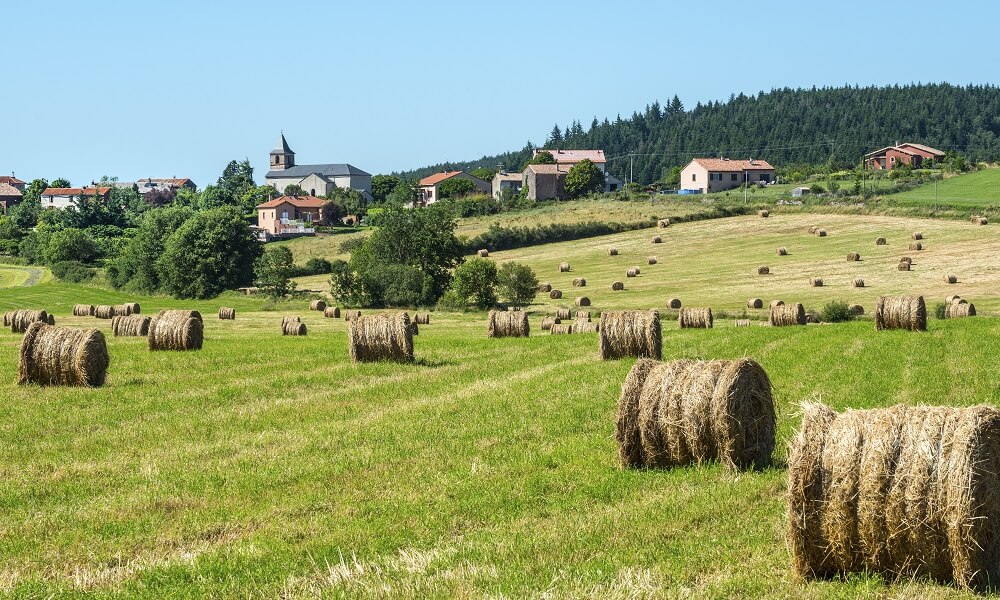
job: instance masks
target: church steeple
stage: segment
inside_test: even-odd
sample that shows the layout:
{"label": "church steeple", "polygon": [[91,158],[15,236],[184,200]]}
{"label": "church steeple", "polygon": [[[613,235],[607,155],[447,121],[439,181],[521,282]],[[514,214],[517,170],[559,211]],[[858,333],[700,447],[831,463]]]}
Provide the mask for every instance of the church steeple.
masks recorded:
{"label": "church steeple", "polygon": [[274,171],[286,169],[295,166],[295,154],[290,148],[282,132],[278,143],[274,150],[270,151],[270,169]]}

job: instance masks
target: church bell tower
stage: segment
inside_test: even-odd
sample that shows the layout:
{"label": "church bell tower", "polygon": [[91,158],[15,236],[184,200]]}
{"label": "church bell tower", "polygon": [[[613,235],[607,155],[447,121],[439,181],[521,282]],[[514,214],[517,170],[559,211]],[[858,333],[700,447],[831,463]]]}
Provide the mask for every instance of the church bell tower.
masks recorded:
{"label": "church bell tower", "polygon": [[270,151],[270,170],[275,171],[285,170],[291,167],[295,166],[295,154],[290,148],[282,132],[278,143],[274,150]]}

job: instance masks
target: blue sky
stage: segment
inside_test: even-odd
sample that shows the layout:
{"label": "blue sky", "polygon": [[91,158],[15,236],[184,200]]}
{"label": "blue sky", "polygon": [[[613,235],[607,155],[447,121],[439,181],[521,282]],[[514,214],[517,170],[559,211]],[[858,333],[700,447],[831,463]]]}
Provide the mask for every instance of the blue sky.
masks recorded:
{"label": "blue sky", "polygon": [[173,2],[37,0],[6,5],[0,46],[5,84],[0,97],[4,122],[0,136],[0,174],[15,172],[20,179],[66,177],[79,186],[105,175],[120,178],[187,176],[203,186],[214,181],[229,160],[250,158],[259,182],[281,129],[301,163],[349,162],[374,174],[478,157],[543,142],[552,125],[623,115],[678,94],[686,105],[779,87],[925,82],[998,83],[997,22],[1000,4],[986,1],[954,3],[913,1],[906,3],[769,1],[659,2],[369,2],[182,0]]}

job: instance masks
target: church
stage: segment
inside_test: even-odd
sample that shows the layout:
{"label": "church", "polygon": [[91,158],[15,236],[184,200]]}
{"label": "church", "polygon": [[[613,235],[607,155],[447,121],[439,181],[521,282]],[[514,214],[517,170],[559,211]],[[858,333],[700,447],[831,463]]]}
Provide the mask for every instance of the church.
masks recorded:
{"label": "church", "polygon": [[361,192],[368,201],[372,200],[371,191],[372,175],[349,164],[328,164],[296,165],[295,154],[290,148],[282,132],[275,149],[270,152],[269,170],[265,177],[265,184],[273,186],[282,194],[287,186],[295,184],[301,187],[304,193],[313,196],[324,197],[335,188],[352,188]]}

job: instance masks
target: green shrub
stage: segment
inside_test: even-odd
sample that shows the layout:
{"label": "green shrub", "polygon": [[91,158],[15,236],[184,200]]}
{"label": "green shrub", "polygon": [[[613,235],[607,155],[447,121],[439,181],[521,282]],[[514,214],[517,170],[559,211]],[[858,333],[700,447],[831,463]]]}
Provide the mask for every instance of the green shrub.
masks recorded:
{"label": "green shrub", "polygon": [[945,319],[947,305],[943,302],[939,302],[934,305],[934,314],[936,318],[941,320]]}
{"label": "green shrub", "polygon": [[821,315],[822,321],[831,323],[840,322],[844,322],[852,320],[854,316],[848,303],[834,300],[828,303],[824,306]]}
{"label": "green shrub", "polygon": [[95,277],[97,271],[93,268],[89,267],[78,261],[71,261],[63,261],[52,264],[50,268],[54,276],[63,281],[71,283],[80,283],[89,281]]}
{"label": "green shrub", "polygon": [[339,246],[339,251],[344,254],[351,254],[363,245],[365,238],[360,236],[358,237],[352,237],[341,242]]}
{"label": "green shrub", "polygon": [[459,297],[481,309],[487,309],[493,307],[497,301],[498,270],[496,265],[493,261],[482,258],[475,258],[459,266],[455,270],[451,288]]}
{"label": "green shrub", "polygon": [[467,310],[467,303],[455,290],[447,290],[438,301],[437,308],[440,310],[458,312]]}
{"label": "green shrub", "polygon": [[303,275],[312,275],[329,274],[332,270],[332,265],[329,260],[317,257],[314,257],[307,260],[301,270]]}

